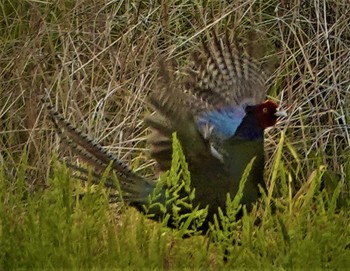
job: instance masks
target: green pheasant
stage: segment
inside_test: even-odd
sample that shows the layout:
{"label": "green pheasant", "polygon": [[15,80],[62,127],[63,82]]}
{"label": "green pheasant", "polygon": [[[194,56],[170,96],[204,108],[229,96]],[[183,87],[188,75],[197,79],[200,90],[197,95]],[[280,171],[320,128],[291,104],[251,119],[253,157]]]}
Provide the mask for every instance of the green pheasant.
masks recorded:
{"label": "green pheasant", "polygon": [[[203,44],[204,49],[201,57],[195,59],[195,70],[190,73],[186,81],[182,83],[168,75],[164,64],[160,67],[162,75],[161,85],[150,94],[149,102],[156,113],[146,118],[145,123],[152,131],[148,141],[151,155],[155,160],[160,170],[165,171],[170,168],[172,153],[172,135],[175,131],[181,144],[191,175],[191,185],[195,190],[194,206],[202,208],[208,207],[208,214],[202,229],[206,229],[219,207],[225,209],[227,193],[234,197],[237,193],[242,175],[248,164],[255,159],[243,191],[242,204],[249,205],[259,199],[260,189],[266,189],[263,177],[264,165],[264,129],[276,124],[278,118],[285,116],[285,112],[279,111],[276,103],[265,99],[267,90],[265,75],[255,62],[230,48],[227,40],[220,40],[214,35],[212,45]],[[116,157],[104,150],[101,146],[78,129],[69,124],[53,107],[49,105],[49,112],[62,140],[99,171],[103,171],[110,163],[112,169],[117,173],[124,200],[142,211],[149,203],[149,197],[155,189],[156,182],[138,175]],[[75,169],[86,175],[87,170],[71,165]],[[113,182],[106,182],[106,186],[114,187]],[[156,220],[159,215],[155,209]],[[165,200],[161,195],[158,200]]]}

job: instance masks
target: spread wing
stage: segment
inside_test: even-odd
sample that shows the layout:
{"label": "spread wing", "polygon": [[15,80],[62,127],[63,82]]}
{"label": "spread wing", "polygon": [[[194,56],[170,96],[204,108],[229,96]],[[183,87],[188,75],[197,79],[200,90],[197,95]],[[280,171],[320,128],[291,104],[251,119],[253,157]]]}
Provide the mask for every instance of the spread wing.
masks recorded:
{"label": "spread wing", "polygon": [[169,168],[171,160],[171,133],[176,132],[180,141],[189,164],[196,167],[195,163],[217,163],[221,158],[220,153],[212,147],[216,141],[224,140],[234,135],[245,116],[245,106],[262,103],[266,96],[265,75],[255,62],[229,46],[228,40],[219,40],[213,32],[213,41],[211,45],[203,43],[203,50],[199,56],[194,59],[195,68],[188,76],[185,85],[175,79],[171,78],[163,64],[160,69],[162,77],[161,86],[151,93],[149,101],[156,113],[146,118],[144,123],[152,129],[152,133],[148,139],[151,155],[157,162],[161,170],[165,170]]}

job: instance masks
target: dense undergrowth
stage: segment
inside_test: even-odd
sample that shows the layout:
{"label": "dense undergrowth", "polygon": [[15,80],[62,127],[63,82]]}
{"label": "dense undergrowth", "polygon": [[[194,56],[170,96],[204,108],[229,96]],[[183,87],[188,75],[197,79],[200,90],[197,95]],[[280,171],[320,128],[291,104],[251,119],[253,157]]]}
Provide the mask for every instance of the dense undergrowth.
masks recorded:
{"label": "dense undergrowth", "polygon": [[[171,230],[162,223],[152,222],[131,208],[109,204],[109,194],[103,186],[104,178],[99,186],[89,184],[82,186],[72,178],[69,170],[55,161],[52,174],[48,179],[49,189],[41,189],[31,194],[26,183],[27,154],[23,153],[21,166],[17,168],[15,181],[6,179],[2,168],[0,196],[1,202],[0,208],[1,230],[0,248],[2,252],[0,259],[2,270],[13,270],[18,268],[35,269],[69,269],[73,270],[127,268],[138,270],[146,268],[159,269],[189,268],[194,269],[242,268],[249,269],[271,269],[275,268],[292,269],[306,269],[323,268],[338,269],[347,268],[350,263],[350,228],[349,199],[343,199],[340,207],[341,191],[341,183],[332,192],[321,188],[325,172],[324,168],[316,169],[310,176],[308,181],[296,195],[292,196],[290,175],[280,161],[275,161],[275,181],[284,188],[281,197],[269,197],[270,192],[274,196],[273,186],[250,213],[244,212],[242,219],[236,221],[236,213],[243,207],[238,204],[239,200],[228,198],[228,212],[220,214],[211,231],[206,236],[202,236],[187,224],[189,216],[178,217],[178,229]],[[184,165],[180,160],[172,165],[181,171]],[[181,181],[183,177],[175,174],[167,177]],[[199,211],[193,210],[192,220],[197,219]],[[81,197],[79,191],[83,191],[85,196]],[[188,233],[192,236],[183,239]]]}
{"label": "dense undergrowth", "polygon": [[[0,269],[110,269],[115,268],[148,269],[203,268],[272,269],[347,268],[350,264],[349,196],[350,184],[349,137],[350,43],[350,8],[347,1],[232,1],[139,1],[28,1],[0,0],[0,163]],[[121,204],[108,205],[108,192],[100,186],[82,186],[70,177],[71,173],[53,158],[57,152],[60,157],[77,160],[69,151],[59,148],[58,141],[47,121],[40,98],[47,95],[59,110],[73,123],[81,128],[134,168],[147,175],[153,175],[153,164],[145,154],[144,138],[147,134],[142,125],[143,116],[148,113],[145,101],[148,92],[157,85],[158,59],[167,58],[179,77],[190,62],[190,54],[200,47],[200,40],[213,27],[220,35],[226,32],[259,61],[270,76],[270,98],[275,98],[288,113],[288,117],[266,133],[266,179],[269,191],[251,212],[237,222],[233,218],[238,207],[233,198],[231,216],[220,217],[213,233],[205,237],[196,235],[182,240],[183,230],[169,230]],[[83,190],[82,199],[76,192]]]}

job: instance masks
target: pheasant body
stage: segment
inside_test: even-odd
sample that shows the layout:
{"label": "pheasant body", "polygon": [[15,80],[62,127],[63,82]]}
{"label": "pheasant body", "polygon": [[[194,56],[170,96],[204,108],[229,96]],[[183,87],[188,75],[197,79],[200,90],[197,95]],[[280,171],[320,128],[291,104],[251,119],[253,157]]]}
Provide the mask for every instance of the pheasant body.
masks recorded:
{"label": "pheasant body", "polygon": [[[146,118],[145,123],[152,131],[148,141],[151,155],[156,161],[160,170],[165,171],[170,168],[172,153],[172,134],[176,132],[186,158],[191,176],[191,185],[196,191],[194,203],[202,208],[208,207],[208,216],[206,222],[211,221],[218,208],[225,209],[227,193],[234,197],[237,193],[242,175],[248,164],[255,159],[244,188],[241,203],[249,205],[257,200],[261,189],[265,189],[265,183],[263,179],[264,161],[264,129],[275,124],[278,117],[282,116],[281,112],[277,111],[277,105],[270,101],[262,102],[266,95],[265,77],[262,71],[251,61],[234,53],[227,42],[219,41],[214,34],[212,49],[204,44],[205,58],[195,61],[197,70],[186,84],[181,84],[167,74],[166,70],[163,66],[162,85],[151,94],[149,100],[156,113]],[[149,197],[155,187],[155,182],[146,179],[130,170],[124,164],[67,122],[51,107],[49,107],[52,119],[63,140],[67,144],[88,162],[103,171],[112,160],[112,169],[118,173],[120,184],[124,199],[142,211],[143,205],[147,205]],[[160,201],[165,200],[165,191],[161,191]]]}

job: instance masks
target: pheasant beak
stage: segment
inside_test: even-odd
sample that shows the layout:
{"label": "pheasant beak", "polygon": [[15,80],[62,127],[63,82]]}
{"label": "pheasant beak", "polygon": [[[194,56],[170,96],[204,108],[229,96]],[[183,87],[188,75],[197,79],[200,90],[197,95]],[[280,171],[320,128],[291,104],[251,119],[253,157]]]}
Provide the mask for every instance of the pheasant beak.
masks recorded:
{"label": "pheasant beak", "polygon": [[273,114],[278,118],[288,117],[286,116],[288,116],[286,112],[287,111],[281,110],[278,111]]}

